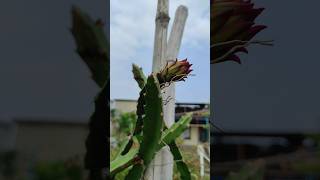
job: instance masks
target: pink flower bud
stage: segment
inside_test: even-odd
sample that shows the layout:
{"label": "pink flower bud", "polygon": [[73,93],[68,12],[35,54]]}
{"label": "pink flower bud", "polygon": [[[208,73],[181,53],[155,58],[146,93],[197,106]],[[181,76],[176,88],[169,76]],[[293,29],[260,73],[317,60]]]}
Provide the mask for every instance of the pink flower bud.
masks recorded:
{"label": "pink flower bud", "polygon": [[193,66],[186,59],[179,61],[176,59],[177,60],[172,63],[167,63],[165,67],[158,73],[157,72],[157,77],[159,81],[160,85],[165,85],[163,84],[168,83],[180,81],[184,81],[190,73],[193,70],[189,67]]}

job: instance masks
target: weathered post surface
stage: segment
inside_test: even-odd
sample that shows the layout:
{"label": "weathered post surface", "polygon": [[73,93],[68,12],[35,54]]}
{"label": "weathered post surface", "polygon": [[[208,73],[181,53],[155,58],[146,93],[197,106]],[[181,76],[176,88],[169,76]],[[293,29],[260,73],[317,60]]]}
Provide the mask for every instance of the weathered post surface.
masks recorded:
{"label": "weathered post surface", "polygon": [[[177,58],[180,47],[186,20],[188,15],[188,9],[184,6],[180,6],[177,10],[175,16],[174,24],[173,24],[168,43],[167,44],[167,40],[168,24],[170,19],[168,14],[169,8],[169,0],[158,0],[157,12],[156,17],[156,25],[154,43],[153,62],[153,66],[152,71],[156,72],[162,69],[167,63],[171,63]],[[148,180],[172,180],[173,174],[173,166],[174,164],[172,155],[168,146],[166,146],[156,154],[155,158],[149,167],[146,173],[144,178]],[[163,113],[164,111],[164,121],[166,126],[169,127],[175,122],[175,87],[173,82],[169,87],[165,88],[162,95],[164,102]]]}
{"label": "weathered post surface", "polygon": [[154,41],[153,60],[152,72],[157,72],[161,70],[161,69],[165,64],[165,56],[166,54],[167,40],[168,24],[170,20],[169,13],[169,0],[158,0],[157,10],[155,22],[156,22],[155,31]]}

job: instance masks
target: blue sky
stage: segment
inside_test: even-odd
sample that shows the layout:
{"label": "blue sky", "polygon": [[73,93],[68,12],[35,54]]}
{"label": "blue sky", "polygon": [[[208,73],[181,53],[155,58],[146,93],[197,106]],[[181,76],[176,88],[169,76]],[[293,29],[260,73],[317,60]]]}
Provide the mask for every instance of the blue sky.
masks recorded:
{"label": "blue sky", "polygon": [[[111,1],[111,10],[110,17],[111,25],[110,29],[111,45],[111,99],[137,99],[139,91],[137,84],[133,79],[131,71],[131,64],[135,63],[142,67],[146,74],[151,73],[153,44],[155,24],[154,20],[156,11],[156,1],[134,0],[124,0],[120,1]],[[190,0],[177,0],[170,2],[170,13],[171,20],[169,26],[169,33],[173,21],[176,8],[180,5],[184,5],[188,7],[189,13],[178,58],[181,59],[187,58],[193,65],[193,72],[194,76],[189,77],[185,82],[180,82],[176,84],[176,100],[179,102],[209,102],[210,96],[210,69],[209,60],[210,54],[209,49],[210,21],[209,0],[198,1]]]}

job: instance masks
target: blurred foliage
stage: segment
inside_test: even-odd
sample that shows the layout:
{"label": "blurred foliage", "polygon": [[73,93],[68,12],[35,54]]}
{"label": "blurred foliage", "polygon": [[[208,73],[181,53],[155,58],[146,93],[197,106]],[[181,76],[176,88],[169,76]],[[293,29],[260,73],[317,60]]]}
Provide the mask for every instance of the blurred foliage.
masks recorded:
{"label": "blurred foliage", "polygon": [[307,133],[306,138],[313,140],[311,141],[314,141],[316,147],[320,150],[320,134],[308,134]]}
{"label": "blurred foliage", "polygon": [[[197,147],[195,146],[184,146],[186,147],[182,147],[181,151],[182,157],[183,155],[184,160],[188,167],[191,173],[192,179],[193,180],[197,180],[201,179],[200,172],[200,162],[199,155],[196,153],[194,152],[197,152]],[[176,165],[174,165],[174,175],[173,179],[176,180],[180,180],[179,172],[178,171]],[[178,146],[181,146],[183,142],[183,140],[184,139],[180,138],[179,139],[177,142]],[[210,179],[210,175],[208,174],[206,174],[203,178],[202,180],[208,180]],[[206,164],[205,167],[209,169],[209,164]]]}
{"label": "blurred foliage", "polygon": [[292,164],[292,168],[294,171],[294,172],[306,174],[319,174],[320,170],[320,161],[317,161],[313,162],[299,162]]}
{"label": "blurred foliage", "polygon": [[128,135],[133,131],[135,123],[136,123],[137,116],[136,116],[135,112],[120,112],[116,110],[111,110],[111,115],[113,123],[115,123],[117,124],[118,132],[116,132],[119,136],[119,134],[127,136]]}
{"label": "blurred foliage", "polygon": [[226,179],[227,180],[262,180],[264,176],[264,168],[265,162],[262,160],[256,160],[256,161],[248,163],[237,172],[231,172]]}
{"label": "blurred foliage", "polygon": [[[304,157],[303,159],[299,159],[294,162],[296,163],[291,163],[291,169],[295,172],[305,174],[320,174],[320,149],[319,144],[320,142],[318,138],[320,137],[319,135],[315,135],[316,139],[318,140],[317,143],[317,150],[312,153],[314,154],[309,154],[309,157]],[[309,153],[311,153],[310,151]]]}
{"label": "blurred foliage", "polygon": [[12,177],[14,176],[17,169],[16,168],[16,161],[17,153],[14,151],[8,151],[0,154],[0,172],[3,177],[8,178]]}
{"label": "blurred foliage", "polygon": [[37,180],[80,180],[84,179],[83,176],[83,167],[81,167],[80,163],[76,161],[72,160],[67,161],[45,162],[37,163],[34,168],[35,178]]}
{"label": "blurred foliage", "polygon": [[[118,147],[112,148],[110,152],[110,160],[112,161],[116,158],[119,153],[121,148],[120,147],[119,145]],[[127,174],[130,169],[131,168],[129,168],[125,169],[125,170],[118,173],[117,174],[115,178],[115,180],[123,180]]]}
{"label": "blurred foliage", "polygon": [[119,117],[118,116],[117,121],[119,124],[119,128],[120,132],[127,134],[131,134],[129,133],[132,132],[137,118],[135,113],[133,112],[128,112],[126,113],[121,113]]}
{"label": "blurred foliage", "polygon": [[115,117],[116,119],[116,116],[118,111],[115,109],[111,109],[110,112],[111,119],[112,121]]}
{"label": "blurred foliage", "polygon": [[[185,148],[182,148],[181,152],[185,162],[187,165],[190,171],[192,176],[192,180],[196,180],[201,179],[200,176],[200,165],[199,156],[195,153],[196,151],[196,147],[189,147]],[[124,178],[127,174],[129,169],[131,168],[129,168],[124,171],[121,172],[116,175],[115,180],[123,180]],[[113,160],[116,156],[119,151],[119,148],[112,148],[110,154],[110,159]],[[174,173],[173,180],[180,180],[180,175],[175,163],[174,168]],[[211,176],[207,175],[202,179],[205,180],[209,180]],[[180,137],[177,143],[180,144],[179,147],[183,141]]]}

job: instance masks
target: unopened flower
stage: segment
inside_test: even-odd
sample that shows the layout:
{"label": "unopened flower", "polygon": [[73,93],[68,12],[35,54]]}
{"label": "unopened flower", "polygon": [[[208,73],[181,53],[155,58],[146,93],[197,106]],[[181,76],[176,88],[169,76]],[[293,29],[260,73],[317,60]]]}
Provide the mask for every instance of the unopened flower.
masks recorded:
{"label": "unopened flower", "polygon": [[157,72],[157,77],[161,86],[162,86],[167,83],[175,82],[180,81],[184,81],[190,73],[193,70],[189,67],[193,66],[186,59],[179,61],[176,59],[177,60],[172,63],[167,63],[165,67],[158,73]]}
{"label": "unopened flower", "polygon": [[254,4],[249,0],[211,0],[211,28],[210,32],[211,40],[210,45],[211,43],[211,63],[217,63],[227,61],[229,60],[241,63],[240,59],[235,53],[240,52],[248,53],[246,47],[250,44],[255,43],[267,45],[271,45],[269,41],[261,41],[249,42],[257,33],[266,28],[266,26],[262,25],[255,25],[254,21],[260,14],[265,8],[254,8]]}

